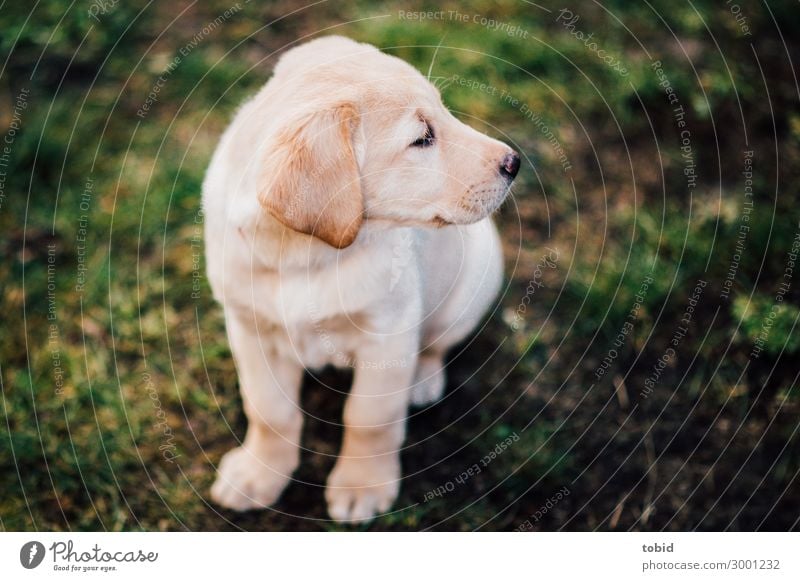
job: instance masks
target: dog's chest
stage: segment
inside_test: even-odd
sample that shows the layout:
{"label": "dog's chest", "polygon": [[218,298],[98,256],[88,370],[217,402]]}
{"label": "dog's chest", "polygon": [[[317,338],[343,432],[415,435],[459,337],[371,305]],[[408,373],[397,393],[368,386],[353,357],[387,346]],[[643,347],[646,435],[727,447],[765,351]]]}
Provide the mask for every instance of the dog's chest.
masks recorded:
{"label": "dog's chest", "polygon": [[256,294],[261,297],[250,306],[258,320],[259,334],[263,345],[282,357],[298,361],[307,368],[320,368],[327,364],[343,367],[352,366],[358,349],[374,334],[373,322],[376,306],[383,304],[370,285],[369,277],[333,277],[329,280],[318,279],[312,275],[305,274],[300,276],[265,277],[255,281]]}
{"label": "dog's chest", "polygon": [[296,319],[286,324],[269,321],[261,321],[259,325],[260,340],[264,349],[272,352],[279,357],[297,361],[307,368],[317,369],[329,364],[339,367],[350,367],[355,365],[355,359],[359,348],[369,336],[365,333],[369,318],[363,314],[341,314],[330,317],[324,317],[312,309],[304,319]]}
{"label": "dog's chest", "polygon": [[[327,267],[301,268],[256,268],[259,261],[250,259],[247,252],[232,252],[228,261],[220,261],[221,267],[216,278],[217,295],[226,307],[236,311],[239,317],[255,318],[258,326],[259,341],[264,349],[299,362],[305,367],[316,368],[329,364],[352,367],[355,355],[365,343],[392,332],[398,324],[408,325],[404,316],[400,323],[392,324],[394,313],[401,313],[406,305],[418,303],[418,275],[411,252],[413,245],[397,259],[392,251],[394,239],[388,236],[345,256],[338,257]],[[245,277],[235,274],[245,272]]]}
{"label": "dog's chest", "polygon": [[297,346],[297,355],[305,367],[317,368],[330,364],[340,367],[349,367],[354,365],[356,354],[359,348],[367,338],[365,326],[368,318],[362,314],[341,314],[334,317],[328,318],[311,318],[308,327],[297,329],[297,333],[290,329],[288,333],[292,344]]}

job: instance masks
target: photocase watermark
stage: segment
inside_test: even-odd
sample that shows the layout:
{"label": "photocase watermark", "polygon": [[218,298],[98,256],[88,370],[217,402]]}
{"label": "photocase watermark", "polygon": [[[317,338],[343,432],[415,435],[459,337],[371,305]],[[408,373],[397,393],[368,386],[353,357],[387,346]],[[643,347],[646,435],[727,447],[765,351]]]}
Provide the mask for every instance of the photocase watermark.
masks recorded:
{"label": "photocase watermark", "polygon": [[185,58],[202,42],[214,31],[242,9],[242,7],[238,1],[212,21],[208,23],[186,44],[178,50],[178,54],[176,54],[155,82],[142,105],[137,111],[136,115],[141,119],[145,118],[151,109],[158,100],[158,95],[167,82],[169,78]]}
{"label": "photocase watermark", "polygon": [[546,139],[553,149],[555,154],[565,173],[572,169],[572,165],[567,156],[564,148],[557,137],[548,124],[546,124],[540,114],[534,111],[525,103],[509,95],[503,97],[512,106],[518,109],[523,116],[534,124],[534,125]]}
{"label": "photocase watermark", "polygon": [[664,370],[676,356],[676,350],[682,341],[688,333],[697,305],[707,284],[705,280],[699,279],[692,291],[686,307],[677,327],[673,333],[669,345],[655,363],[649,376],[645,379],[643,388],[640,393],[640,397],[647,398],[652,393],[659,382]]}
{"label": "photocase watermark", "polygon": [[397,368],[405,368],[409,366],[409,362],[406,358],[373,360],[357,359],[351,354],[337,348],[334,339],[334,334],[328,329],[316,303],[310,301],[307,306],[312,325],[320,341],[324,353],[317,357],[317,364],[322,365],[327,361],[339,368],[364,369],[372,369],[381,370]]}
{"label": "photocase watermark", "polygon": [[526,287],[525,293],[515,311],[514,315],[509,324],[513,331],[518,331],[522,323],[529,304],[530,304],[537,290],[544,286],[543,277],[543,272],[547,269],[556,269],[558,265],[559,255],[558,251],[549,247],[545,247],[546,252],[537,263],[532,277],[529,281]]}
{"label": "photocase watermark", "polygon": [[[758,359],[767,343],[770,334],[779,310],[785,299],[786,295],[790,289],[794,270],[800,251],[800,230],[795,233],[790,249],[787,253],[786,264],[782,278],[775,295],[773,304],[769,312],[763,320],[759,334],[756,338],[750,354],[751,358]],[[798,229],[800,229],[799,222]]]}
{"label": "photocase watermark", "polygon": [[586,34],[575,26],[581,20],[579,15],[573,13],[570,9],[562,8],[559,12],[555,21],[561,24],[573,37],[582,42],[589,51],[595,54],[598,58],[623,77],[627,77],[630,73],[623,65],[619,57],[609,53],[598,45],[594,39],[594,33]]}
{"label": "photocase watermark", "polygon": [[697,184],[697,179],[695,159],[691,141],[691,132],[685,125],[685,112],[682,105],[678,105],[673,111],[678,127],[681,128],[680,135],[681,143],[680,147],[681,153],[681,157],[684,163],[683,173],[686,179],[686,185],[687,189],[694,189]]}
{"label": "photocase watermark", "polygon": [[456,477],[437,487],[425,493],[423,502],[427,502],[438,497],[442,497],[448,493],[454,491],[457,486],[463,485],[474,476],[481,473],[489,464],[509,448],[513,444],[519,441],[520,436],[515,432],[503,440],[497,443],[494,448],[481,459],[479,463],[474,464],[462,472]]}
{"label": "photocase watermark", "polygon": [[478,13],[467,14],[454,10],[414,11],[398,10],[398,19],[402,20],[420,22],[429,20],[440,21],[448,21],[466,24],[470,23],[479,25],[493,32],[500,32],[510,37],[514,38],[527,39],[530,33],[522,27],[488,17]]}
{"label": "photocase watermark", "polygon": [[78,220],[78,226],[76,232],[76,277],[75,292],[82,294],[84,291],[88,269],[86,261],[87,254],[86,247],[88,232],[88,226],[89,214],[93,197],[94,181],[90,175],[86,180],[84,187],[79,200],[79,209],[81,213]]}
{"label": "photocase watermark", "polygon": [[201,207],[195,215],[193,222],[193,234],[190,240],[192,267],[192,287],[191,298],[195,300],[199,299],[201,294],[203,271],[202,267],[203,247],[203,233],[204,213]]}
{"label": "photocase watermark", "polygon": [[2,208],[6,198],[5,190],[8,173],[8,168],[11,158],[12,147],[18,133],[21,128],[23,119],[23,114],[28,106],[28,98],[31,91],[27,88],[23,87],[18,94],[11,112],[11,119],[7,131],[0,148],[0,211]]}
{"label": "photocase watermark", "polygon": [[161,453],[163,458],[168,462],[173,463],[181,454],[177,453],[177,447],[174,442],[174,433],[167,421],[167,415],[162,406],[159,395],[152,377],[148,372],[143,372],[142,378],[146,390],[154,408],[158,421],[154,426],[162,431],[162,442],[158,448]]}
{"label": "photocase watermark", "polygon": [[720,298],[728,300],[745,249],[750,230],[749,224],[754,205],[753,182],[753,168],[754,150],[744,150],[744,167],[742,173],[744,180],[742,208],[739,217],[739,223],[734,251],[725,279],[722,284]]}
{"label": "photocase watermark", "polygon": [[20,551],[20,564],[26,569],[34,569],[40,565],[44,558],[46,553],[44,545],[37,541],[30,541],[23,545]]}
{"label": "photocase watermark", "polygon": [[731,0],[726,0],[726,4],[730,12],[733,16],[742,33],[743,36],[752,36],[748,21],[741,8],[740,5]]}
{"label": "photocase watermark", "polygon": [[673,116],[679,133],[681,158],[683,162],[683,172],[686,179],[686,184],[687,190],[691,190],[697,187],[697,178],[695,158],[691,138],[691,132],[687,125],[686,112],[679,98],[663,68],[661,61],[658,60],[651,63],[651,68],[655,73],[659,84],[665,92],[669,103],[673,108]]}
{"label": "photocase watermark", "polygon": [[497,98],[500,102],[505,103],[516,109],[529,121],[535,126],[546,139],[552,148],[564,172],[571,170],[572,166],[561,143],[558,138],[540,114],[531,109],[528,105],[504,89],[473,79],[463,77],[454,74],[443,82],[443,87],[453,84],[474,90],[480,91]]}
{"label": "photocase watermark", "polygon": [[119,564],[148,563],[157,562],[160,553],[141,549],[129,550],[106,550],[95,543],[92,547],[85,550],[77,549],[73,541],[55,541],[47,550],[40,541],[31,541],[26,543],[21,547],[19,557],[21,566],[27,569],[34,569],[42,564],[49,550],[52,560],[53,571],[77,573],[102,572],[103,573],[117,571]]}
{"label": "photocase watermark", "polygon": [[548,498],[546,502],[525,521],[516,528],[515,527],[514,532],[522,532],[532,530],[535,523],[537,523],[548,513],[562,500],[566,497],[570,495],[570,491],[568,487],[564,486]]}
{"label": "photocase watermark", "polygon": [[53,570],[64,572],[109,572],[116,571],[118,564],[129,563],[152,563],[158,560],[159,552],[145,551],[141,549],[126,551],[105,550],[97,544],[86,550],[77,550],[72,540],[64,542],[60,541],[54,542],[49,549],[52,556]]}
{"label": "photocase watermark", "polygon": [[121,0],[94,0],[90,6],[87,12],[89,16],[99,23],[100,21],[99,16],[104,16],[110,12],[119,2]]}
{"label": "photocase watermark", "polygon": [[60,328],[58,324],[56,293],[56,244],[50,242],[47,247],[47,270],[46,279],[48,334],[48,347],[50,355],[54,386],[56,395],[60,396],[64,394],[65,378],[65,372],[62,362],[61,339]]}
{"label": "photocase watermark", "polygon": [[661,86],[665,93],[670,104],[676,106],[679,102],[678,96],[673,87],[663,68],[661,61],[658,60],[651,63],[651,67],[656,74],[658,80],[659,86]]}
{"label": "photocase watermark", "polygon": [[312,302],[308,302],[307,309],[315,331],[322,345],[325,355],[332,361],[333,365],[340,367],[351,367],[355,365],[355,361],[353,356],[338,349],[335,344],[332,335],[323,323],[323,318],[316,303]]}
{"label": "photocase watermark", "polygon": [[634,330],[634,324],[638,318],[649,289],[654,280],[651,275],[647,275],[643,280],[637,292],[634,296],[634,301],[626,317],[625,321],[612,342],[613,347],[610,348],[593,375],[599,380],[606,375],[617,358],[629,335]]}

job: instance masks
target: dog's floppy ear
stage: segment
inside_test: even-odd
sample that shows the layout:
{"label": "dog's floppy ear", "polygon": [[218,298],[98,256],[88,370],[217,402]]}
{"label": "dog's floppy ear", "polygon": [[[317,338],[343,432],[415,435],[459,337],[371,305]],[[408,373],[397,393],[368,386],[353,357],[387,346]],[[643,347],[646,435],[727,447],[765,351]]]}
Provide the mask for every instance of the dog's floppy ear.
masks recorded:
{"label": "dog's floppy ear", "polygon": [[312,113],[299,120],[296,124],[281,131],[266,153],[259,183],[259,201],[266,210],[279,221],[293,230],[314,236],[339,249],[347,247],[353,243],[361,226],[364,208],[358,168],[353,148],[353,134],[358,118],[357,108],[349,103],[344,103]]}

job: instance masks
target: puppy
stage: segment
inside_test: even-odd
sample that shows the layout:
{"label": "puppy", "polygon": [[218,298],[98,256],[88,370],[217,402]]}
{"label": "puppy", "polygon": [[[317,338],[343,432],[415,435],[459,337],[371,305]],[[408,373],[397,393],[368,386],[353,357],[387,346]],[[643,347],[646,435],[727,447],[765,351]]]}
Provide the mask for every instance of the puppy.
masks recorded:
{"label": "puppy", "polygon": [[223,457],[210,495],[217,504],[237,510],[268,507],[277,501],[299,463],[303,415],[298,402],[303,369],[317,369],[329,364],[354,368],[354,382],[343,413],[344,435],[340,455],[327,481],[326,496],[330,517],[341,522],[365,521],[390,508],[398,493],[401,476],[399,453],[404,437],[408,405],[427,405],[441,398],[445,385],[444,357],[448,349],[471,333],[496,298],[502,279],[501,245],[489,215],[501,205],[521,164],[517,152],[456,120],[444,106],[436,89],[417,70],[371,46],[340,37],[325,37],[294,48],[282,56],[269,83],[240,109],[215,151],[203,187],[208,278],[216,299],[223,305],[228,336],[238,372],[248,427],[243,443]]}

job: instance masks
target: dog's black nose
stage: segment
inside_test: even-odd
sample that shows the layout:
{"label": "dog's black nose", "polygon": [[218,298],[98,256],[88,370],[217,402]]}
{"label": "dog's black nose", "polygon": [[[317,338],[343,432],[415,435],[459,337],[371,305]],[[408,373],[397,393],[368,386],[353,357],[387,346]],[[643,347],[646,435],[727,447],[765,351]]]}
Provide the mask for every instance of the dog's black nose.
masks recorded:
{"label": "dog's black nose", "polygon": [[503,159],[500,166],[500,173],[506,178],[510,180],[514,179],[518,172],[520,167],[520,156],[515,152],[510,152]]}

